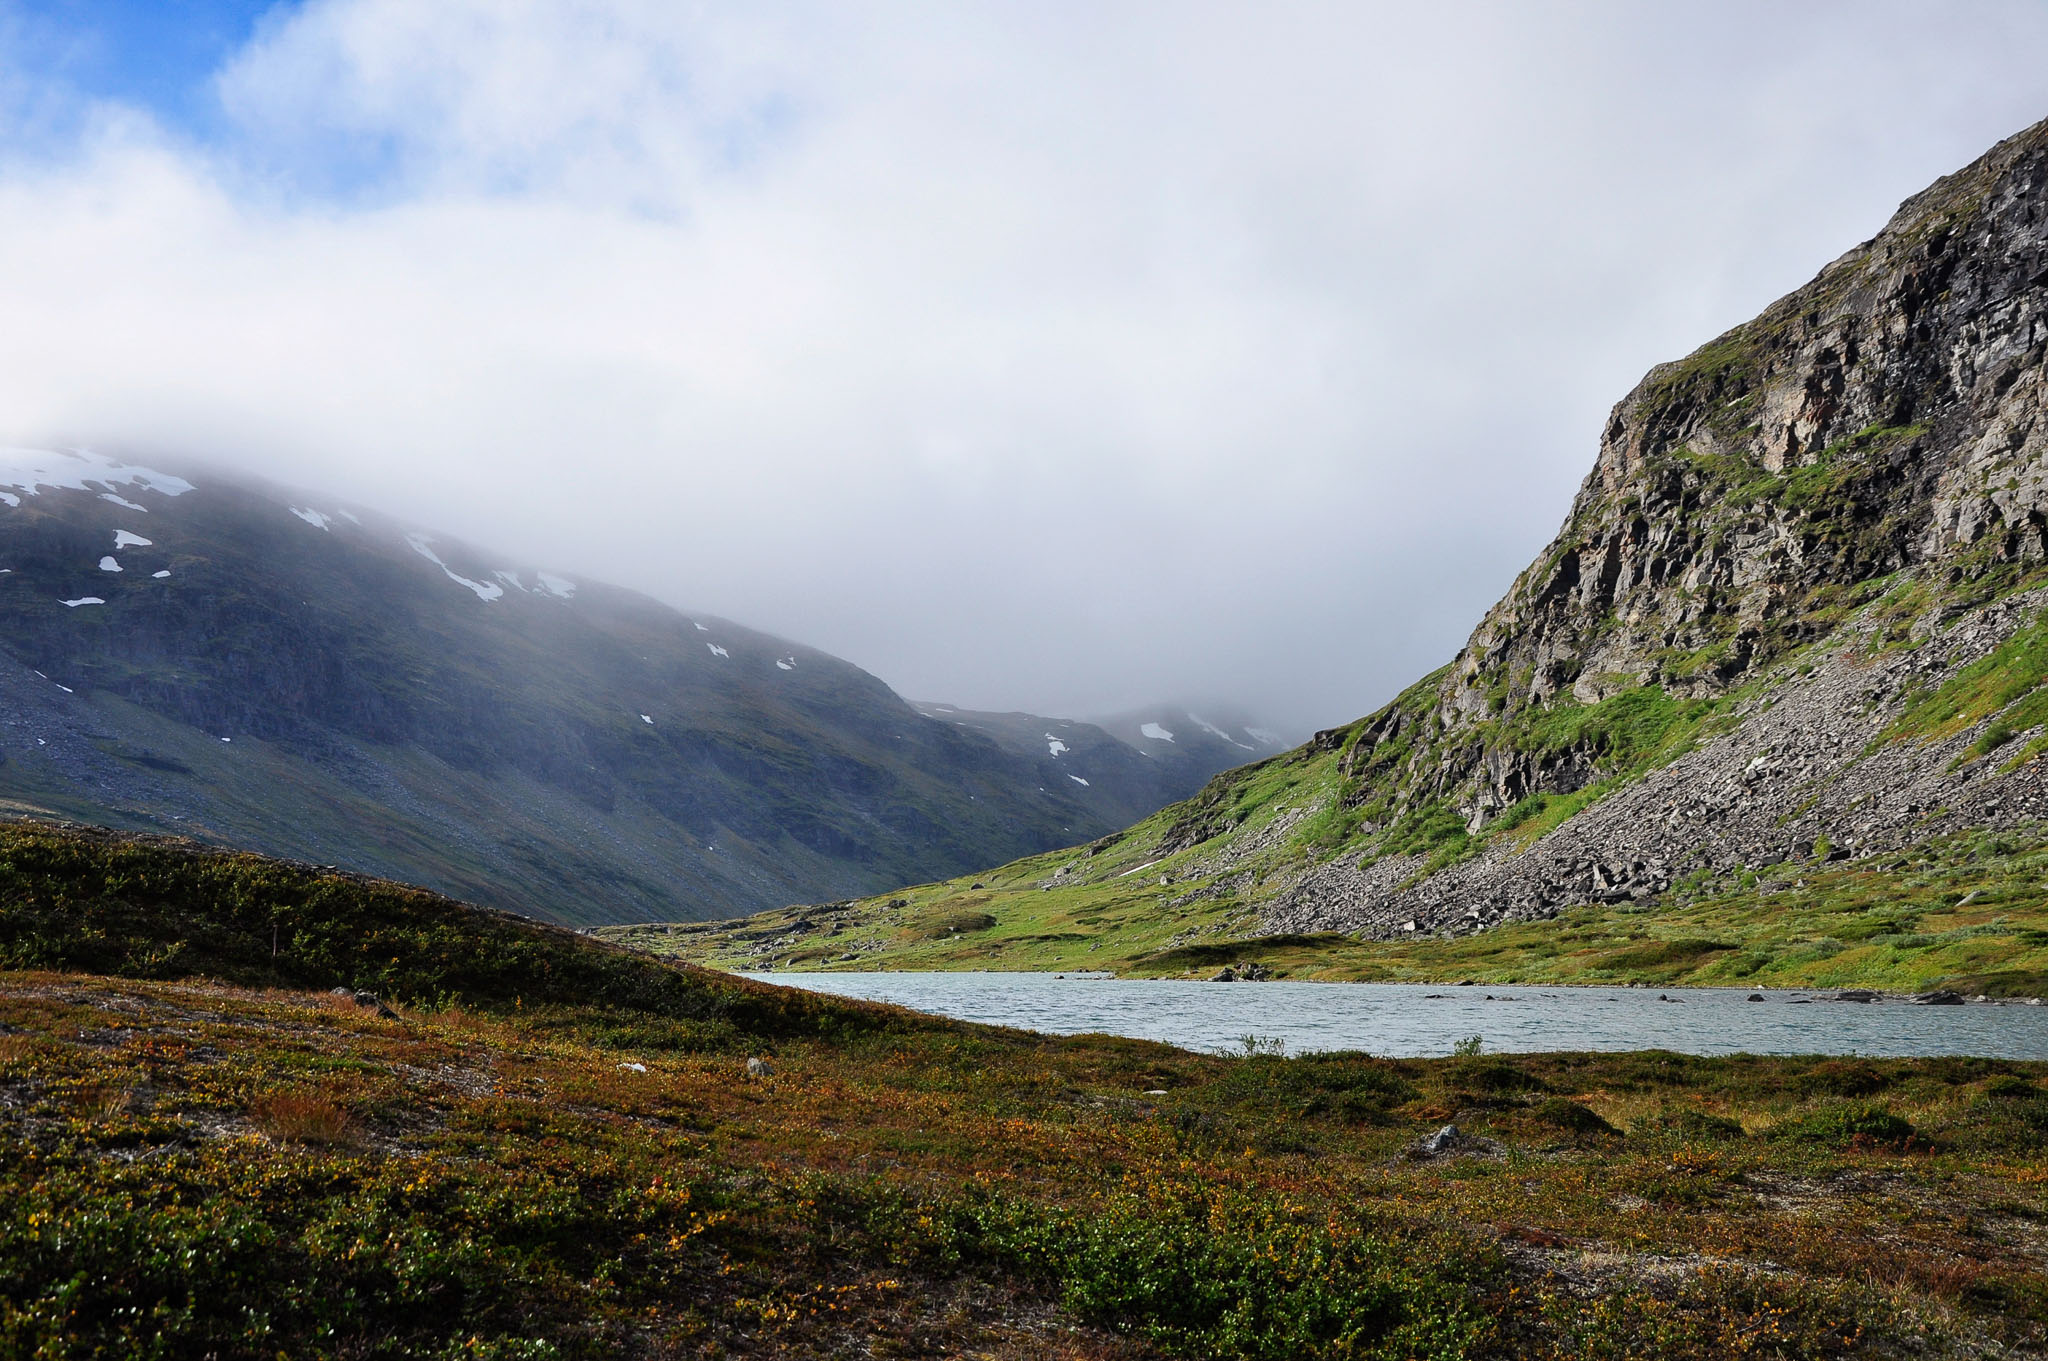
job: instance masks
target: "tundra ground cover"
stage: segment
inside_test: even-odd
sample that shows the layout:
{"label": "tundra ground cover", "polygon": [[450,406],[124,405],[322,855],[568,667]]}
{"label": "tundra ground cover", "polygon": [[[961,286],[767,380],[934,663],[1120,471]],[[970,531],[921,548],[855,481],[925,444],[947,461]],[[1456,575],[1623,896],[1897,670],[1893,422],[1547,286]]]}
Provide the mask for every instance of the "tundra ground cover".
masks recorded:
{"label": "tundra ground cover", "polygon": [[[747,1080],[743,1053],[654,1026],[624,1042],[608,1018],[495,1016],[449,1007],[382,1016],[322,993],[16,972],[0,983],[0,1347],[20,1355],[834,1355],[872,1344],[890,1355],[1246,1356],[1876,1355],[2048,1342],[2048,1066],[1974,1061],[1704,1060],[1661,1054],[1382,1061],[1359,1055],[1221,1058],[1094,1036],[1064,1041],[946,1025],[774,1042],[770,1078]],[[1418,1138],[1455,1119],[1472,1142],[1441,1158],[1410,1157]]]}
{"label": "tundra ground cover", "polygon": [[[1235,1059],[1099,1036],[1059,1039],[962,1025],[750,985],[381,885],[142,841],[34,832],[1,857],[0,939],[100,953],[102,973],[47,967],[0,974],[0,1351],[20,1355],[1420,1357],[1971,1355],[2048,1344],[2048,1065],[1969,1060],[1694,1059],[1670,1054],[1282,1058],[1257,1045]],[[314,900],[372,950],[290,960],[266,926]],[[330,992],[367,968],[389,969],[384,1012]],[[180,953],[135,948],[171,923],[190,933]],[[1464,1136],[1427,1155],[1420,1141],[1450,1121]]]}

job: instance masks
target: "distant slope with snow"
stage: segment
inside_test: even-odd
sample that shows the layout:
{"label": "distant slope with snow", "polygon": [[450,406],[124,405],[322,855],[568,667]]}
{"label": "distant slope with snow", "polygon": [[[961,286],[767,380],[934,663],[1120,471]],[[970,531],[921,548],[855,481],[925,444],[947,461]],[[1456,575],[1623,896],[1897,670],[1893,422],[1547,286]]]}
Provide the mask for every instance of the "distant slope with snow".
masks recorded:
{"label": "distant slope with snow", "polygon": [[1121,827],[1151,814],[1163,805],[1194,795],[1215,774],[1284,749],[1276,733],[1257,726],[1246,727],[1233,711],[1216,707],[1225,720],[1211,721],[1174,706],[1162,706],[1096,721],[1056,719],[1028,713],[976,711],[918,700],[913,705],[926,716],[990,738],[1014,756],[1034,763],[1040,788],[1052,789],[1063,779],[1081,786],[1076,795],[1088,808]]}
{"label": "distant slope with snow", "polygon": [[183,476],[87,453],[0,449],[0,808],[179,833],[413,881],[474,900],[574,922],[721,917],[926,881],[1102,833],[1130,819],[1101,799],[1093,775],[1053,780],[987,733],[921,715],[875,678],[839,659],[702,614],[683,614],[637,594],[547,570],[329,500],[189,470]]}
{"label": "distant slope with snow", "polygon": [[[1166,705],[1093,719],[1094,726],[1144,754],[1160,770],[1171,772],[1169,781],[1177,791],[1168,802],[1190,795],[1216,774],[1284,751],[1307,734],[1289,735],[1260,724],[1229,706],[1205,703],[1197,708]],[[1144,810],[1148,815],[1158,804]]]}

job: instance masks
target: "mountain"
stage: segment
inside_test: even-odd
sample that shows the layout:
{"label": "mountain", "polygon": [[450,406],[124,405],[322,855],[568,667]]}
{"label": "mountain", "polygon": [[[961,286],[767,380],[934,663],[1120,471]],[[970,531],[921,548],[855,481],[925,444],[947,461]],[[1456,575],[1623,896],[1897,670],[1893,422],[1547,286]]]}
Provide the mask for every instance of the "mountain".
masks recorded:
{"label": "mountain", "polygon": [[[1594,463],[1557,536],[1480,623],[1459,655],[1377,712],[1283,755],[1221,775],[1198,795],[1086,850],[1040,857],[907,899],[825,946],[771,932],[778,957],[801,963],[910,950],[939,963],[1120,961],[1120,967],[1183,968],[1285,938],[1305,965],[1358,941],[1437,942],[1574,913],[1591,976],[1679,921],[1696,934],[1668,939],[1669,957],[1708,981],[1731,982],[1792,961],[1793,905],[1813,905],[1794,976],[1824,978],[1895,968],[1907,977],[2008,975],[2013,988],[2048,982],[2048,910],[2034,875],[2008,875],[1996,890],[1934,891],[2043,845],[2048,707],[2048,122],[2021,133],[1903,204],[1884,229],[1758,317],[1650,374],[1612,410]],[[962,918],[968,908],[992,925],[935,946],[888,915]],[[1560,929],[1515,936],[1531,961],[1578,938]],[[1469,972],[1483,952],[1474,944],[1413,965]],[[690,947],[738,961],[749,953],[708,937]]]}
{"label": "mountain", "polygon": [[1295,743],[1276,729],[1262,725],[1231,706],[1205,702],[1199,714],[1188,707],[1168,705],[1092,719],[1097,726],[1144,753],[1158,767],[1173,772],[1175,781],[1190,781],[1190,794],[1215,773],[1283,752]]}
{"label": "mountain", "polygon": [[986,737],[1011,754],[1032,763],[1044,788],[1073,785],[1066,793],[1117,828],[1196,792],[1217,773],[1284,749],[1286,744],[1270,729],[1244,723],[1233,714],[1230,728],[1219,727],[1178,707],[1162,706],[1096,721],[1057,719],[1027,713],[974,711],[932,702],[914,702],[914,707],[925,716]]}
{"label": "mountain", "polygon": [[571,922],[717,917],[933,879],[1109,830],[1172,796],[1102,803],[968,728],[923,717],[870,674],[828,655],[704,614],[684,614],[638,594],[511,560],[357,507],[224,475],[166,472],[90,452],[0,450],[0,807],[140,830],[159,829],[419,883],[468,899]]}

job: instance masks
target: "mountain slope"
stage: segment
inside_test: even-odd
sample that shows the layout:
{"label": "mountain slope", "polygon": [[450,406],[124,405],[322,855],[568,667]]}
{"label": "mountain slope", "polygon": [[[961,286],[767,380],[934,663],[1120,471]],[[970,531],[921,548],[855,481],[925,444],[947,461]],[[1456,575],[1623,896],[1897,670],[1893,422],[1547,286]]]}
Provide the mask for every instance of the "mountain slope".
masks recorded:
{"label": "mountain slope", "polygon": [[989,738],[1010,754],[1033,763],[1043,789],[1072,785],[1066,793],[1114,826],[1124,826],[1199,790],[1212,776],[1285,747],[1272,731],[1247,724],[1222,729],[1181,709],[1166,706],[1093,722],[1049,718],[1028,713],[975,711],[920,701],[914,707],[928,717]]}
{"label": "mountain slope", "polygon": [[[976,879],[1020,897],[976,899],[963,885],[932,889],[902,910],[935,914],[971,904],[1002,932],[1013,916],[1035,923],[1032,939],[1085,939],[1125,962],[1188,963],[1183,951],[1274,935],[1387,940],[1461,934],[1601,904],[1665,910],[1764,883],[1791,889],[1813,864],[1840,861],[1904,876],[1971,833],[2009,833],[1997,855],[2037,842],[2048,804],[2039,754],[2048,744],[2048,590],[2048,123],[2018,135],[1904,204],[1877,237],[1839,258],[1807,286],[1683,360],[1656,368],[1612,412],[1595,465],[1557,538],[1482,621],[1459,656],[1376,713],[1284,756],[1221,776],[1198,796],[1080,854],[1043,857]],[[1914,924],[1866,916],[1809,945],[1824,957],[1852,954],[1857,939],[1915,937]],[[877,906],[875,939],[906,949]]]}
{"label": "mountain slope", "polygon": [[704,615],[685,615],[630,592],[521,566],[373,514],[214,474],[181,477],[91,454],[0,451],[0,799],[19,808],[129,827],[166,829],[410,880],[492,904],[573,921],[712,917],[928,879],[1106,830],[1119,822],[1057,787],[1041,791],[1035,768],[974,733],[921,717],[877,679],[838,659]]}

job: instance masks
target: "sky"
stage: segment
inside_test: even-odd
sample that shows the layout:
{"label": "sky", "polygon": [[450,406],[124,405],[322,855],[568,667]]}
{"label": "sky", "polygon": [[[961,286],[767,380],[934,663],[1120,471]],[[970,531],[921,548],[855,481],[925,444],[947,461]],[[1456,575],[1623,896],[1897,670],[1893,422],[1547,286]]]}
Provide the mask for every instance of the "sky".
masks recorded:
{"label": "sky", "polygon": [[531,563],[614,582],[840,654],[914,698],[1079,717],[1176,699],[1232,703],[1296,734],[1359,717],[1443,661],[1560,525],[1610,407],[1648,370],[1747,318],[1880,228],[1899,201],[2048,113],[2048,5],[2029,3],[1311,4],[676,3],[672,0],[0,0],[0,439],[234,466],[397,514]]}

